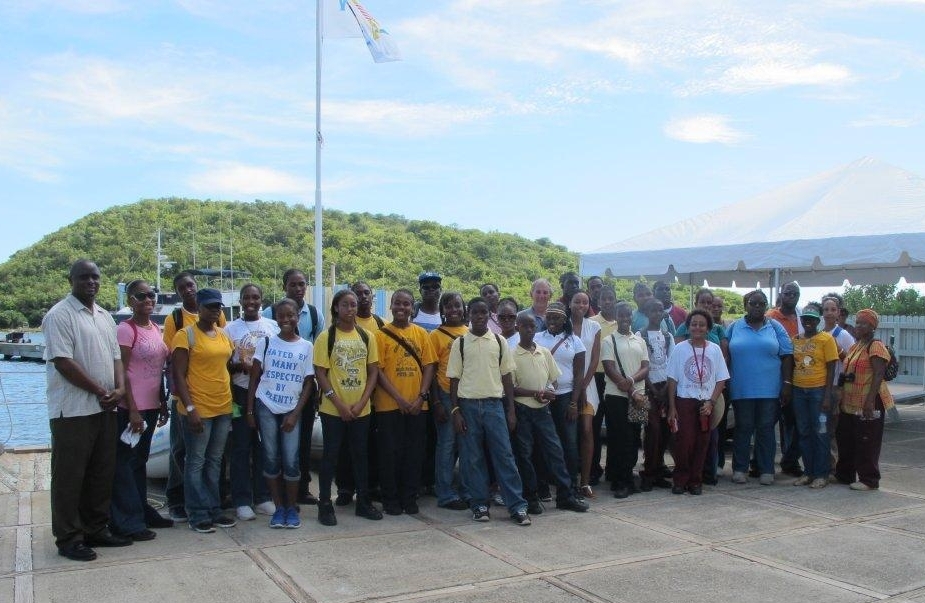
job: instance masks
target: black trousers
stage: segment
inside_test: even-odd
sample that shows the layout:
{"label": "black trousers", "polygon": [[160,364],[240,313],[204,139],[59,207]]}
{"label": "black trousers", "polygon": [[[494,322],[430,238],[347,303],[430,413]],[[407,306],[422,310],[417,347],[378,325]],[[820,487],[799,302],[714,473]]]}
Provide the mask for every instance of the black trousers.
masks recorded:
{"label": "black trousers", "polygon": [[430,417],[429,412],[422,412],[416,415],[404,414],[397,410],[376,413],[377,421],[377,440],[379,471],[379,477],[383,503],[400,503],[405,504],[416,500],[421,481],[427,433],[427,425]]}
{"label": "black trousers", "polygon": [[638,448],[637,439],[639,432],[639,425],[627,421],[627,415],[629,400],[625,397],[606,394],[601,404],[607,426],[607,442],[606,473],[610,478],[612,489],[620,486],[633,487],[633,471],[638,459]]}
{"label": "black trousers", "polygon": [[51,491],[52,530],[58,548],[63,547],[106,528],[109,520],[111,498],[116,460],[117,426],[117,416],[115,412],[100,412],[93,415],[50,419],[50,425],[52,449],[51,456]]}

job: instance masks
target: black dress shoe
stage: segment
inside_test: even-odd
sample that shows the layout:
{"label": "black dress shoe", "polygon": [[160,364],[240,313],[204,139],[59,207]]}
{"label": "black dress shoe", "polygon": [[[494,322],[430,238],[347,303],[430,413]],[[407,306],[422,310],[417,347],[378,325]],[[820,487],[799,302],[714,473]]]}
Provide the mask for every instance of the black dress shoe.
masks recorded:
{"label": "black dress shoe", "polygon": [[383,511],[385,514],[394,516],[401,515],[403,512],[402,506],[397,502],[387,502],[383,504]]}
{"label": "black dress shoe", "polygon": [[669,489],[672,487],[672,483],[668,480],[664,478],[660,478],[653,481],[652,485],[658,488]]}
{"label": "black dress shoe", "polygon": [[318,500],[310,491],[306,491],[297,497],[297,501],[299,504],[312,505],[318,505]]}
{"label": "black dress shoe", "polygon": [[172,519],[158,515],[156,516],[151,516],[146,522],[147,527],[155,529],[168,528],[174,527],[175,523]]}
{"label": "black dress shoe", "polygon": [[69,559],[77,561],[91,561],[97,558],[96,552],[82,542],[78,541],[65,546],[59,547],[58,551],[59,555],[63,556]]}
{"label": "black dress shoe", "polygon": [[679,495],[683,495],[685,492],[685,488],[681,486],[673,486],[671,490],[672,494]]}
{"label": "black dress shoe", "polygon": [[614,497],[618,499],[625,499],[630,495],[630,491],[628,487],[624,486],[619,486],[613,489]]}
{"label": "black dress shoe", "polygon": [[689,487],[688,491],[693,495],[701,495],[702,493],[702,486],[698,484],[699,485],[694,485]]}
{"label": "black dress shoe", "polygon": [[136,542],[143,541],[149,541],[154,539],[157,535],[155,532],[149,529],[145,529],[128,535],[128,537],[132,540]]}
{"label": "black dress shoe", "polygon": [[527,506],[527,513],[531,515],[537,515],[542,514],[544,510],[544,506],[539,499],[533,499],[528,501]]}
{"label": "black dress shoe", "polygon": [[355,510],[355,515],[361,517],[371,520],[381,520],[383,516],[381,512],[372,503],[368,502],[365,503],[358,501]]}
{"label": "black dress shoe", "polygon": [[111,533],[108,529],[104,529],[94,534],[85,536],[84,543],[89,546],[106,547],[121,547],[131,545],[134,541],[130,538],[121,536]]}
{"label": "black dress shoe", "polygon": [[335,504],[338,506],[346,506],[350,504],[353,500],[353,492],[341,492],[343,493],[338,493],[335,500]]}
{"label": "black dress shoe", "polygon": [[711,485],[712,486],[718,485],[718,480],[715,476],[709,475],[703,475],[702,480],[703,484]]}
{"label": "black dress shoe", "polygon": [[453,510],[468,510],[469,506],[466,502],[460,499],[454,499],[448,503],[441,505],[437,505],[441,508]]}

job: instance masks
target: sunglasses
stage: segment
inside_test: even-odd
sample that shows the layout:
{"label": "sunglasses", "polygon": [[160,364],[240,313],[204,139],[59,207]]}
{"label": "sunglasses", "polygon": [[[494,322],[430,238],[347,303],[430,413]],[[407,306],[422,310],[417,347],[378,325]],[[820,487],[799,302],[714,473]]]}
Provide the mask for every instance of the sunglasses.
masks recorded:
{"label": "sunglasses", "polygon": [[512,320],[516,319],[516,314],[498,314],[498,319],[501,320]]}
{"label": "sunglasses", "polygon": [[156,293],[153,291],[149,291],[147,292],[141,292],[135,293],[131,296],[138,301],[143,301],[147,299],[150,300],[156,300]]}
{"label": "sunglasses", "polygon": [[758,302],[754,301],[750,301],[749,300],[748,305],[752,307],[767,307],[767,302],[759,301]]}
{"label": "sunglasses", "polygon": [[218,302],[214,302],[214,303],[203,304],[202,307],[213,311],[222,309],[222,303]]}

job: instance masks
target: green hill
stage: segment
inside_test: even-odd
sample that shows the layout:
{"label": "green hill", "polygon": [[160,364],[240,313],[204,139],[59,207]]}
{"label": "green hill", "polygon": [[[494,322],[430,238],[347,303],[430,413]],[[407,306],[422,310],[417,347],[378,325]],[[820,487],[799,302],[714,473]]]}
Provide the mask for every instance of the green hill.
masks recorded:
{"label": "green hill", "polygon": [[[98,302],[111,309],[116,304],[116,283],[142,277],[155,282],[157,229],[162,230],[162,253],[176,264],[162,273],[163,286],[170,289],[172,274],[190,268],[228,268],[232,255],[234,269],[248,271],[267,292],[279,291],[281,274],[289,267],[301,267],[313,281],[314,265],[314,209],[277,202],[230,202],[171,198],[142,201],[93,213],[43,238],[39,243],[17,252],[0,267],[0,325],[38,324],[48,308],[69,292],[66,275],[71,262],[82,257],[97,261],[104,278]],[[496,282],[503,293],[527,301],[531,280],[543,276],[553,280],[564,271],[577,269],[578,255],[543,238],[533,242],[513,234],[460,229],[427,221],[409,220],[397,215],[377,215],[324,210],[324,282],[329,285],[333,266],[338,284],[363,279],[375,288],[417,287],[416,276],[424,270],[438,270],[444,277],[444,290],[461,290],[466,297],[475,295],[481,282]]]}

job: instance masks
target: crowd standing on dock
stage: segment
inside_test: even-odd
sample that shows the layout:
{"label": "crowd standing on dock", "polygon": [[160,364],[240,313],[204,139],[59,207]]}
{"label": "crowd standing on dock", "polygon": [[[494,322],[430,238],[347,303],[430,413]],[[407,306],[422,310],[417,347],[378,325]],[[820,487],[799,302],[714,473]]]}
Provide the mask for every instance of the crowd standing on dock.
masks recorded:
{"label": "crowd standing on dock", "polygon": [[[528,526],[554,497],[557,509],[586,512],[603,480],[617,499],[663,487],[678,495],[702,495],[704,484],[716,484],[725,463],[723,448],[728,410],[735,412],[731,481],[746,484],[750,475],[767,487],[775,483],[776,424],[780,429],[781,471],[797,478],[792,484],[819,489],[837,481],[859,492],[877,489],[885,411],[894,405],[886,383],[891,352],[873,336],[879,318],[873,310],[858,311],[853,335],[844,323],[842,299],[833,294],[797,309],[800,293],[797,283],[781,286],[779,307],[771,308],[760,289],[743,296],[745,317],[724,324],[722,299],[703,288],[690,314],[672,300],[668,283],[636,284],[631,305],[597,277],[562,274],[558,299],[548,279],[534,280],[526,309],[488,282],[466,303],[459,292],[443,292],[440,273],[424,271],[418,279],[419,303],[411,289],[397,289],[390,299],[391,323],[372,313],[373,291],[362,280],[335,294],[329,310],[333,325],[325,328],[325,313],[305,302],[305,273],[293,268],[282,277],[286,298],[264,309],[262,289],[252,283],[240,288],[241,317],[226,325],[220,291],[198,288],[191,274],[179,273],[173,283],[184,305],[166,319],[163,336],[150,318],[156,294],[144,279],[127,285],[133,316],[119,325],[95,301],[102,275],[94,262],[79,259],[70,269],[71,294],[52,308],[44,319],[52,448],[52,528],[60,555],[76,560],[95,560],[94,546],[124,546],[156,538],[155,530],[181,521],[204,534],[267,514],[269,528],[300,528],[305,506],[316,505],[319,524],[336,526],[336,508],[352,505],[357,516],[380,521],[384,515],[417,514],[419,495],[434,494],[440,507],[470,513],[473,521],[490,522],[492,509],[502,509],[517,525]],[[154,429],[170,420],[171,458],[166,494],[169,518],[161,515],[147,503],[145,467]],[[310,490],[309,452],[316,411],[324,433],[317,498]],[[222,503],[223,467],[228,466],[230,508]],[[603,465],[601,434],[605,421],[607,447]],[[642,471],[634,475],[640,447],[644,453]],[[665,451],[671,451],[673,469],[665,465]]]}

